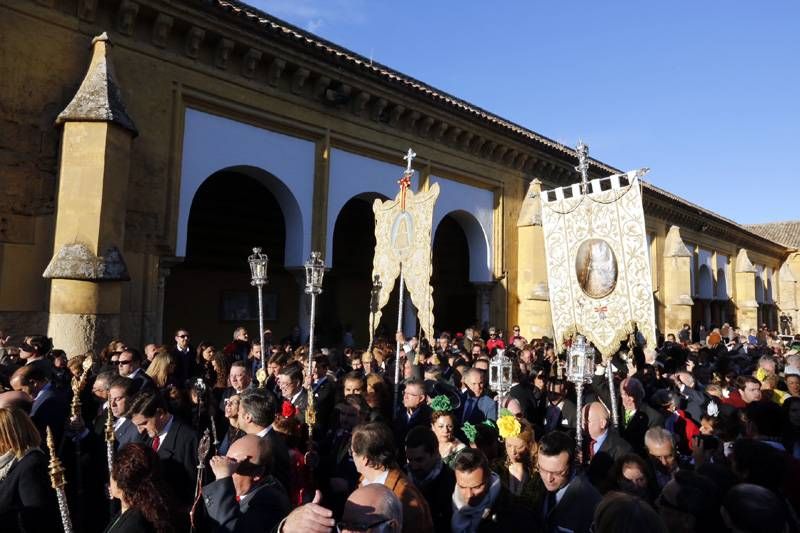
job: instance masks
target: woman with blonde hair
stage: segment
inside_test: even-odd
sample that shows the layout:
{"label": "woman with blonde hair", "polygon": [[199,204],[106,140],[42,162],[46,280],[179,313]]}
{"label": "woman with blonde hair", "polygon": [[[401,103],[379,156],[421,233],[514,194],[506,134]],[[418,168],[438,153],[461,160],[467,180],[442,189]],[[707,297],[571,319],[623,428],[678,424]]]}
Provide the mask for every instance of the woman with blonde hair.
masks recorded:
{"label": "woman with blonde hair", "polygon": [[170,384],[175,385],[174,380],[174,375],[176,367],[176,360],[170,353],[157,353],[146,372],[148,376],[152,378],[157,389],[163,388]]}
{"label": "woman with blonde hair", "polygon": [[35,533],[60,530],[60,525],[55,493],[50,486],[48,474],[48,460],[40,447],[41,441],[40,434],[27,414],[16,408],[0,408],[0,522],[2,531],[9,533],[24,532]]}
{"label": "woman with blonde hair", "polygon": [[535,467],[538,447],[532,425],[525,419],[519,418],[510,413],[506,413],[498,418],[497,424],[500,435],[504,440],[506,455],[505,459],[498,459],[493,465],[503,485],[510,493],[514,502],[529,509],[537,510],[545,492],[545,487]]}

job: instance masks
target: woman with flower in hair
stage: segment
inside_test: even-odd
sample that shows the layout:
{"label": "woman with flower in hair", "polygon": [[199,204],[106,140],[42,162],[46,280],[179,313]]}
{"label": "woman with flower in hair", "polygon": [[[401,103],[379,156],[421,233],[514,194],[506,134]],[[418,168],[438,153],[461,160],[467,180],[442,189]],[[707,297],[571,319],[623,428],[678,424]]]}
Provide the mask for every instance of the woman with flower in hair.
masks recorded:
{"label": "woman with flower in hair", "polygon": [[505,450],[505,458],[499,458],[493,464],[493,469],[499,476],[502,484],[512,496],[512,502],[532,510],[537,509],[545,492],[545,488],[541,479],[535,469],[538,446],[536,442],[533,428],[527,420],[516,417],[506,410],[502,410],[497,425],[500,436],[504,440]]}
{"label": "woman with flower in hair", "polygon": [[148,446],[141,443],[130,443],[120,449],[115,458],[112,469],[109,489],[112,497],[120,500],[121,506],[120,514],[113,518],[104,533],[152,532],[157,533],[171,533],[174,529],[171,523],[165,493],[158,455]]}
{"label": "woman with flower in hair", "polygon": [[452,404],[449,398],[443,394],[435,397],[431,402],[430,406],[433,411],[431,418],[431,426],[438,440],[440,454],[444,463],[452,467],[459,451],[467,446],[456,438],[454,433],[455,423],[455,417],[452,411]]}

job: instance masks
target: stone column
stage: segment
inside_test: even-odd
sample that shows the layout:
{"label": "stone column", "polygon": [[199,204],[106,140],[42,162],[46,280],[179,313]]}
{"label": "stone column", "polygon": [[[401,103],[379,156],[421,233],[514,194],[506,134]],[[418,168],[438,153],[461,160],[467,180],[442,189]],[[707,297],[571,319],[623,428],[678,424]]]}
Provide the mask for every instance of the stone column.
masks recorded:
{"label": "stone column", "polygon": [[[791,327],[794,332],[794,326],[797,320],[798,312],[798,281],[791,269],[792,255],[783,264],[779,272],[779,284],[780,306],[781,312],[792,318]],[[799,254],[792,254],[795,256]]]}
{"label": "stone column", "polygon": [[554,336],[550,305],[543,231],[541,216],[541,194],[542,182],[535,178],[531,183],[521,208],[517,223],[518,238],[517,253],[518,273],[517,277],[518,319],[522,335],[529,339]]}
{"label": "stone column", "polygon": [[65,350],[70,356],[99,348],[119,333],[121,297],[121,283],[130,279],[123,257],[124,237],[131,142],[138,133],[123,104],[109,55],[110,43],[105,33],[92,40],[93,51],[88,71],[76,95],[55,122],[63,127],[54,247],[54,254],[43,276],[52,279],[48,335],[53,337],[55,346]]}
{"label": "stone column", "polygon": [[693,266],[693,255],[683,241],[678,226],[671,226],[665,239],[664,252],[664,280],[665,334],[672,333],[677,334],[682,328],[684,323],[691,323],[693,301],[691,297],[692,290],[691,277],[691,270]]}
{"label": "stone column", "polygon": [[746,249],[740,249],[736,259],[735,270],[735,279],[733,300],[736,306],[736,324],[744,333],[750,329],[758,327],[758,303],[756,297],[756,269],[750,259]]}

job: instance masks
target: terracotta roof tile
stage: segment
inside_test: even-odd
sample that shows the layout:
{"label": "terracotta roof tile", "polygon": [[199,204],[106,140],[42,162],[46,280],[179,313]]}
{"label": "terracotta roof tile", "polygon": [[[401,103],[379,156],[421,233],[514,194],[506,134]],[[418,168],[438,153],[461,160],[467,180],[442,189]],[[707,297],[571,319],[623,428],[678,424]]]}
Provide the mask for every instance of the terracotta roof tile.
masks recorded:
{"label": "terracotta roof tile", "polygon": [[755,233],[775,242],[779,243],[790,248],[800,249],[800,221],[789,221],[748,225],[744,226]]}

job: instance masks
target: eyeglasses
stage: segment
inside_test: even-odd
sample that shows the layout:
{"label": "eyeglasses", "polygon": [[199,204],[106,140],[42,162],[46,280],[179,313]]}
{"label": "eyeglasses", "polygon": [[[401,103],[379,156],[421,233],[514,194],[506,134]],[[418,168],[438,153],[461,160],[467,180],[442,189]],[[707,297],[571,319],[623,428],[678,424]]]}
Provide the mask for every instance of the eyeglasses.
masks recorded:
{"label": "eyeglasses", "polygon": [[181,335],[177,335],[178,338],[189,338],[189,335],[187,334],[183,334]]}
{"label": "eyeglasses", "polygon": [[336,529],[337,533],[340,533],[344,531],[352,531],[365,532],[377,527],[388,523],[394,520],[390,518],[385,518],[369,524],[362,524],[343,522],[338,522],[336,525]]}
{"label": "eyeglasses", "polygon": [[132,360],[120,360],[117,362],[120,366],[124,365],[128,365],[132,363]]}

